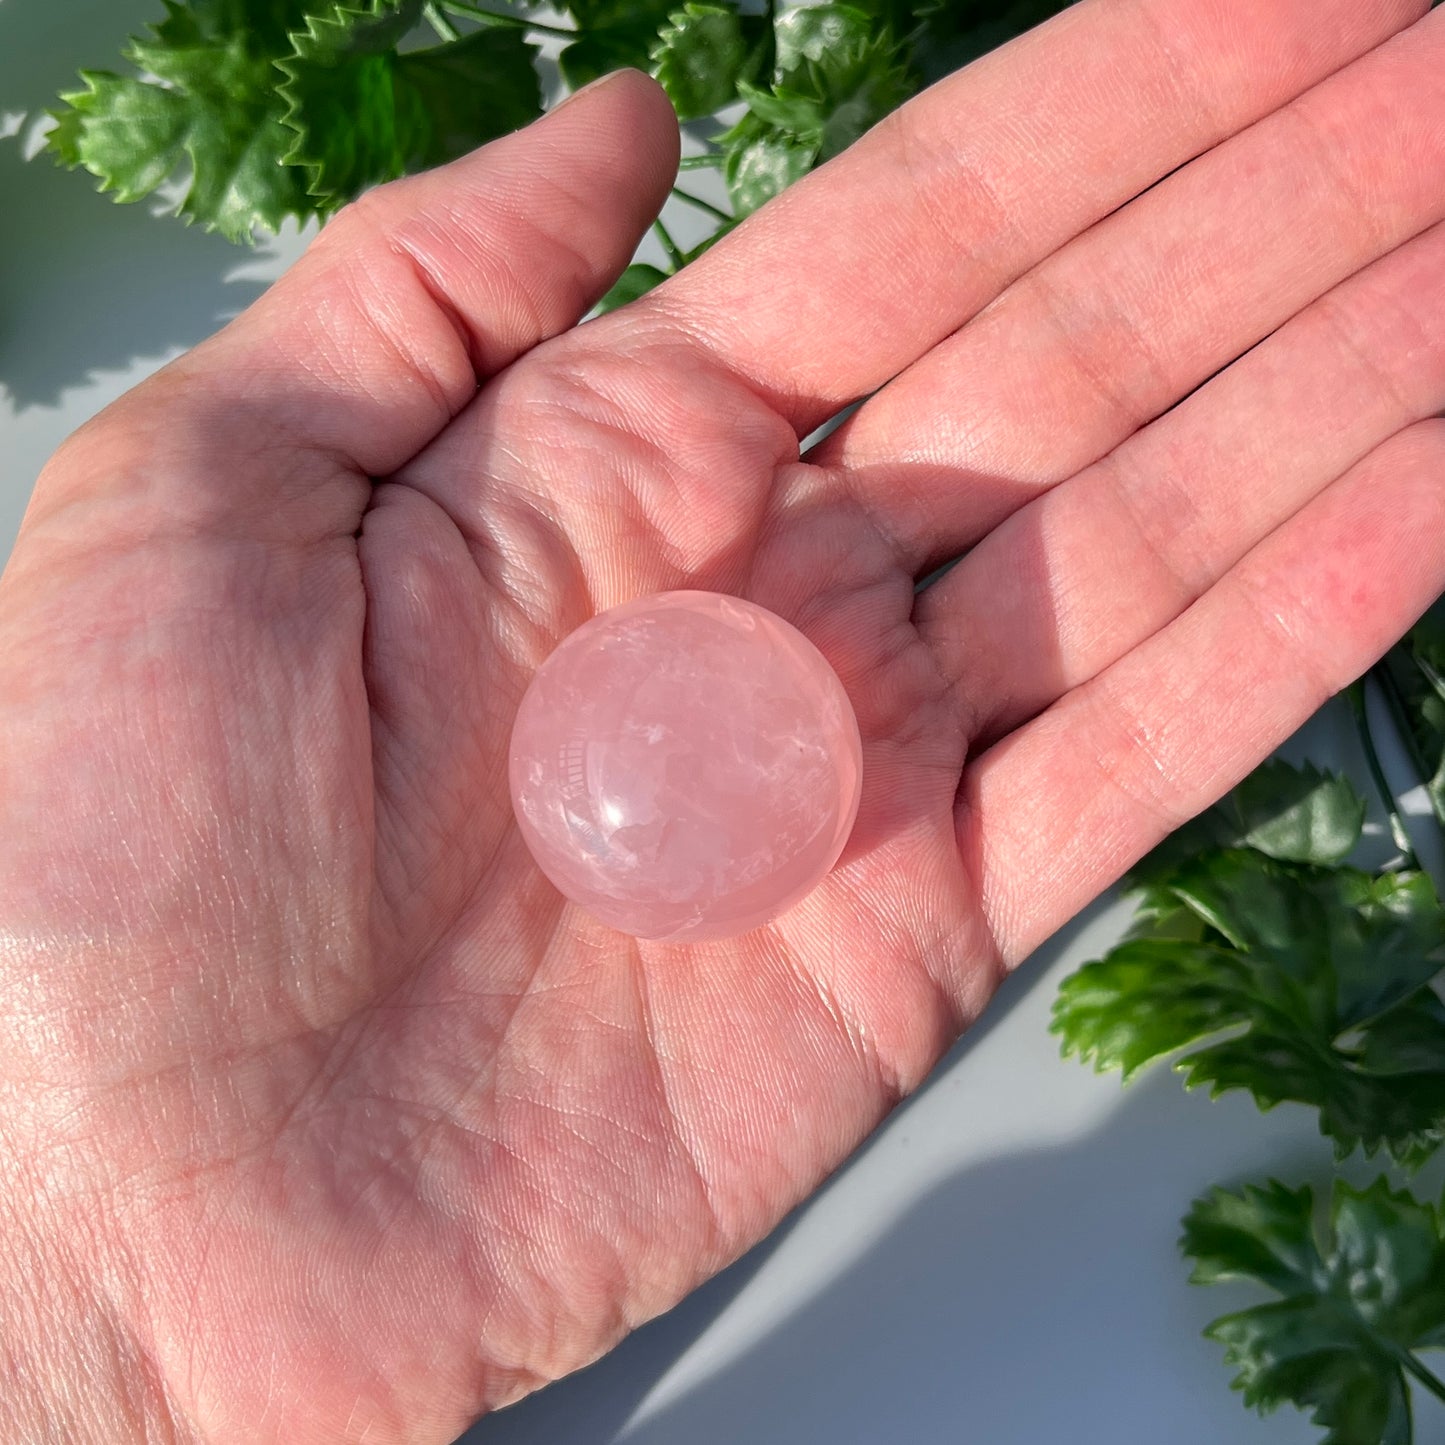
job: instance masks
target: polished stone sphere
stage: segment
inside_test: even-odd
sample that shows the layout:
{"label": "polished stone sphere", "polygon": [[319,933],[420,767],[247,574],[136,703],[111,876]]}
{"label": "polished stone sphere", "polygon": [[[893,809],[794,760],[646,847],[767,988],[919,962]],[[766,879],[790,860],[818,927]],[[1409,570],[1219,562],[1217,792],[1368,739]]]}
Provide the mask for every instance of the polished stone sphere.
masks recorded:
{"label": "polished stone sphere", "polygon": [[641,939],[693,941],[736,936],[776,918],[814,888],[834,865],[854,824],[861,790],[861,745],[856,718],[839,679],[817,648],[789,623],[750,602],[716,593],[679,590],[645,597],[601,613],[570,634],[543,663],[522,700],[511,741],[510,780],[514,808],[523,837],[540,868],[562,893],[602,922]]}

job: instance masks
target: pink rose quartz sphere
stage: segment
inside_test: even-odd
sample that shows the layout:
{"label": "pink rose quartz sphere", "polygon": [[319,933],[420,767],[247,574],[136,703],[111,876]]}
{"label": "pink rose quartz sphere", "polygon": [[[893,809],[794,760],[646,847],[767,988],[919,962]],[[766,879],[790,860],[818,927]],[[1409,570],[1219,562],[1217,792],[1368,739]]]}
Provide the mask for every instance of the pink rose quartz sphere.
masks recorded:
{"label": "pink rose quartz sphere", "polygon": [[681,590],[642,598],[596,616],[565,639],[539,669],[520,706],[511,741],[510,780],[514,808],[523,837],[540,868],[562,893],[598,919],[635,937],[671,941],[717,939],[741,934],[778,916],[814,888],[835,864],[856,818],[861,788],[861,745],[857,722],[840,681],[820,652],[796,628],[751,602],[715,593]]}

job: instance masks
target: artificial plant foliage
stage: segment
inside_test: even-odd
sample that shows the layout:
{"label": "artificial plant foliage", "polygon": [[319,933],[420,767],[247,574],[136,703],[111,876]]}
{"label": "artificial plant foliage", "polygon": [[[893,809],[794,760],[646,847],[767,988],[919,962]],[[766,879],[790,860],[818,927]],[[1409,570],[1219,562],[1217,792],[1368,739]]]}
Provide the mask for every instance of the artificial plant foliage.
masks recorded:
{"label": "artificial plant foliage", "polygon": [[[370,185],[450,159],[532,120],[541,110],[542,38],[551,38],[562,81],[572,90],[624,65],[652,70],[705,147],[698,161],[721,169],[735,213],[692,249],[670,251],[671,266],[684,264],[745,216],[845,147],[929,81],[1065,7],[1060,0],[862,0],[847,4],[746,6],[735,0],[567,0],[557,18],[533,3],[457,0],[164,0],[164,16],[123,51],[132,73],[107,68],[82,71],[82,86],[63,95],[47,148],[61,163],[86,169],[117,200],[136,201],[174,184],[179,215],[239,242],[290,217],[325,217]],[[668,271],[636,269],[612,299],[636,295],[640,284]]]}
{"label": "artificial plant foliage", "polygon": [[1393,1188],[1383,1177],[1361,1190],[1340,1179],[1334,1184],[1327,1230],[1319,1231],[1311,1188],[1289,1189],[1274,1181],[1235,1192],[1216,1189],[1196,1202],[1184,1220],[1181,1247],[1193,1263],[1192,1282],[1204,1284],[1243,1279],[1259,1283],[1277,1299],[1217,1318],[1205,1333],[1222,1344],[1245,1402],[1265,1412],[1287,1402],[1309,1413],[1326,1432],[1324,1445],[1412,1445],[1413,1431],[1408,1376],[1438,1396],[1445,1388],[1418,1352],[1445,1347],[1445,1223],[1438,1208]]}
{"label": "artificial plant foliage", "polygon": [[1406,1166],[1417,1166],[1440,1145],[1445,1114],[1445,1010],[1429,985],[1445,963],[1445,919],[1430,881],[1420,873],[1371,874],[1360,870],[1284,863],[1251,849],[1218,849],[1181,864],[1146,896],[1147,912],[1130,937],[1065,981],[1056,1000],[1053,1026],[1068,1052],[1129,1077],[1150,1062],[1175,1054],[1187,1087],[1248,1091],[1264,1110],[1288,1099],[1314,1107],[1338,1154],[1385,1149]]}
{"label": "artificial plant foliage", "polygon": [[84,89],[66,93],[48,144],[64,164],[87,168],[121,202],[145,198],[176,173],[189,169],[189,181],[176,209],[180,216],[235,240],[248,239],[257,225],[277,230],[287,216],[301,216],[311,211],[301,173],[284,162],[294,137],[282,123],[274,62],[291,26],[304,18],[301,0],[212,0],[189,6],[166,0],[166,18],[126,46],[125,57],[150,78],[99,71],[81,72]]}
{"label": "artificial plant foliage", "polygon": [[651,53],[675,0],[579,0],[566,6],[576,24],[577,38],[563,47],[558,63],[565,81],[575,90],[609,72],[626,67],[648,70]]}
{"label": "artificial plant foliage", "polygon": [[423,14],[423,0],[366,0],[328,4],[321,0],[167,0],[166,17],[125,51],[141,75],[83,72],[84,90],[64,94],[48,144],[63,163],[89,169],[119,200],[140,200],[186,169],[190,179],[177,208],[180,215],[236,240],[250,239],[257,227],[276,229],[287,216],[325,215],[371,184],[449,160],[536,117],[542,110],[534,47],[517,28],[482,29],[427,48],[401,48]]}
{"label": "artificial plant foliage", "polygon": [[1171,835],[1130,872],[1130,882],[1139,887],[1166,876],[1181,863],[1210,848],[1248,847],[1277,860],[1330,866],[1347,858],[1359,842],[1366,811],[1365,801],[1346,777],[1327,774],[1309,762],[1297,767],[1279,758],[1262,764],[1223,799]]}
{"label": "artificial plant foliage", "polygon": [[277,92],[285,101],[284,122],[296,135],[284,159],[306,169],[309,192],[322,210],[335,208],[367,186],[452,160],[479,145],[526,124],[541,113],[541,91],[534,63],[536,49],[518,28],[478,30],[443,44],[402,51],[396,47],[422,13],[420,0],[388,5],[384,2],[363,7],[339,6],[324,17],[309,17],[306,30],[292,36],[292,54],[276,64],[285,78]]}
{"label": "artificial plant foliage", "polygon": [[917,82],[900,56],[899,43],[891,28],[874,16],[848,5],[822,5],[786,11],[774,23],[774,70],[766,85],[739,78],[737,89],[747,106],[747,114],[717,140],[724,157],[724,171],[735,210],[742,215],[752,211],[818,164],[838,154],[917,90]]}
{"label": "artificial plant foliage", "polygon": [[667,277],[667,273],[648,263],[634,262],[626,268],[623,274],[603,299],[601,310],[610,310],[630,302],[645,294]]}
{"label": "artificial plant foliage", "polygon": [[924,10],[912,38],[909,58],[926,84],[969,63],[1021,33],[1049,19],[1069,7],[1073,0],[1010,0],[1001,4],[994,0],[941,0]]}
{"label": "artificial plant foliage", "polygon": [[1135,871],[1141,899],[1133,928],[1118,946],[1065,981],[1055,1002],[1053,1026],[1067,1052],[1129,1077],[1151,1062],[1173,1055],[1188,1087],[1248,1091],[1263,1109],[1287,1100],[1313,1106],[1339,1154],[1384,1148],[1407,1167],[1421,1164],[1445,1137],[1445,1010],[1431,985],[1445,963],[1445,917],[1430,879],[1416,870],[1374,873],[1340,864],[1359,840],[1365,806],[1347,779],[1274,760]]}
{"label": "artificial plant foliage", "polygon": [[[1386,1151],[1406,1172],[1425,1162],[1445,1137],[1445,940],[1436,888],[1422,871],[1380,764],[1362,689],[1351,689],[1352,714],[1399,855],[1374,872],[1349,865],[1366,810],[1347,779],[1277,761],[1265,764],[1226,798],[1157,847],[1126,880],[1138,899],[1133,926],[1119,946],[1066,980],[1056,1001],[1054,1024],[1066,1051],[1129,1076],[1153,1060],[1174,1056],[1187,1084],[1249,1091],[1264,1109],[1285,1098],[1313,1107],[1339,1158],[1357,1148]],[[1330,1445],[1415,1445],[1411,1392],[1423,1389],[1445,1400],[1445,1385],[1420,1354],[1445,1345],[1445,1239],[1441,1212],[1384,1175],[1365,1190],[1335,1178],[1327,1229],[1309,1188],[1290,1189],[1276,1182],[1213,1192],[1196,1203],[1184,1222],[1183,1248],[1194,1261],[1194,1283],[1253,1279],[1277,1298],[1214,1320],[1205,1333],[1222,1343],[1246,1402],[1266,1411],[1286,1402],[1310,1413]],[[1370,682],[1386,700],[1439,820],[1445,821],[1445,612],[1438,604],[1371,673]]]}
{"label": "artificial plant foliage", "polygon": [[709,116],[737,99],[739,85],[754,76],[768,60],[773,48],[772,30],[762,16],[745,16],[732,6],[711,0],[689,0],[682,10],[671,13],[649,53],[655,75],[670,95],[680,120],[689,121]]}

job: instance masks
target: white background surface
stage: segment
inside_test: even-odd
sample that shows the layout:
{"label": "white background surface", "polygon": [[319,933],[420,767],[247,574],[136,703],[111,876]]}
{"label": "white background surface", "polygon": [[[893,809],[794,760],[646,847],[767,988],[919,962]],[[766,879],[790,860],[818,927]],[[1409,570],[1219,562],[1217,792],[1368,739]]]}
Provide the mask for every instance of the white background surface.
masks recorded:
{"label": "white background surface", "polygon": [[[1219,1349],[1199,1336],[1207,1319],[1258,1298],[1249,1291],[1189,1288],[1175,1244],[1180,1214],[1204,1187],[1276,1174],[1289,1182],[1326,1176],[1330,1156],[1307,1112],[1287,1106],[1263,1117],[1238,1096],[1211,1104],[1157,1071],[1128,1090],[1060,1058],[1045,1025],[1058,980],[1115,939],[1128,912],[1116,902],[1098,905],[1044,948],[1004,989],[987,1018],[825,1189],[740,1263],[593,1367],[482,1423],[466,1436],[467,1445],[865,1445],[913,1441],[921,1445],[1298,1445],[1318,1437],[1293,1411],[1260,1422],[1230,1393]],[[0,559],[7,552],[35,474],[62,437],[113,397],[246,304],[301,248],[294,234],[252,253],[95,195],[84,177],[60,172],[46,159],[24,164],[14,139],[0,141]],[[112,66],[120,39],[160,8],[140,0],[0,0],[0,112],[41,108],[79,65]],[[1326,764],[1356,758],[1342,716],[1334,712],[1295,744]],[[1418,1445],[1445,1440],[1445,1415],[1426,1405]]]}

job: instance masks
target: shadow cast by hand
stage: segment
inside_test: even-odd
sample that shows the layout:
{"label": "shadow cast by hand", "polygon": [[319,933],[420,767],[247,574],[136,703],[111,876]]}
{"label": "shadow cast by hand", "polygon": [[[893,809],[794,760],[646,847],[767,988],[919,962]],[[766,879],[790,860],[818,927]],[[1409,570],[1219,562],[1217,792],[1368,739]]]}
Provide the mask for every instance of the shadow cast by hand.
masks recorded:
{"label": "shadow cast by hand", "polygon": [[73,87],[80,67],[124,69],[119,50],[125,38],[162,13],[155,0],[68,0],[62,5],[38,5],[19,0],[0,2],[0,113],[29,115],[21,134],[0,140],[0,388],[17,408],[56,404],[63,390],[142,358],[161,358],[203,339],[262,292],[264,281],[232,278],[253,253],[173,219],[156,217],[148,203],[121,205],[97,192],[92,176],[63,171],[47,153],[26,161],[21,141],[62,90]]}
{"label": "shadow cast by hand", "polygon": [[[1161,1073],[1132,1090],[1100,1132],[1060,1148],[1009,1155],[961,1171],[918,1198],[865,1255],[740,1355],[675,1400],[643,1410],[649,1392],[758,1268],[749,1255],[746,1275],[705,1301],[694,1295],[682,1328],[623,1349],[596,1367],[476,1426],[457,1445],[738,1445],[878,1445],[1033,1445],[1066,1440],[1082,1445],[1143,1445],[1166,1437],[1180,1445],[1307,1445],[1318,1433],[1290,1410],[1264,1421],[1243,1409],[1218,1347],[1200,1335],[1206,1321],[1265,1298],[1247,1286],[1192,1288],[1175,1243],[1180,1216],[1210,1179],[1192,1153],[1197,1111],[1222,1107],[1181,1092],[1176,1081]],[[1298,1128],[1299,1143],[1272,1156],[1264,1169],[1294,1182],[1319,1177],[1322,1155]],[[1252,1105],[1234,1099],[1228,1124],[1248,1134]]]}
{"label": "shadow cast by hand", "polygon": [[[1021,1150],[962,1169],[923,1192],[871,1247],[817,1293],[679,1397],[649,1407],[648,1400],[797,1229],[801,1213],[672,1312],[640,1330],[596,1365],[476,1424],[457,1445],[737,1445],[844,1445],[900,1441],[1033,1445],[1065,1439],[1091,1445],[1154,1441],[1164,1418],[1179,1445],[1211,1445],[1218,1440],[1290,1445],[1314,1438],[1302,1418],[1258,1422],[1242,1410],[1216,1346],[1199,1337],[1206,1320],[1252,1301],[1248,1290],[1193,1289],[1176,1248],[1178,1220],[1196,1193],[1240,1168],[1298,1179],[1316,1176],[1328,1158],[1303,1110],[1262,1117],[1241,1097],[1218,1103],[1186,1094],[1162,1071],[1131,1088],[1100,1130],[1054,1148]],[[941,1064],[918,1099],[931,1091],[1049,976],[1048,970],[1098,913],[1097,904],[1048,943],[1005,987],[982,1021]],[[1175,1421],[1179,1398],[1198,1394],[1199,1412],[1193,1423]],[[966,1088],[950,1088],[949,1104],[987,1106]],[[906,1127],[907,1104],[893,1127]]]}

